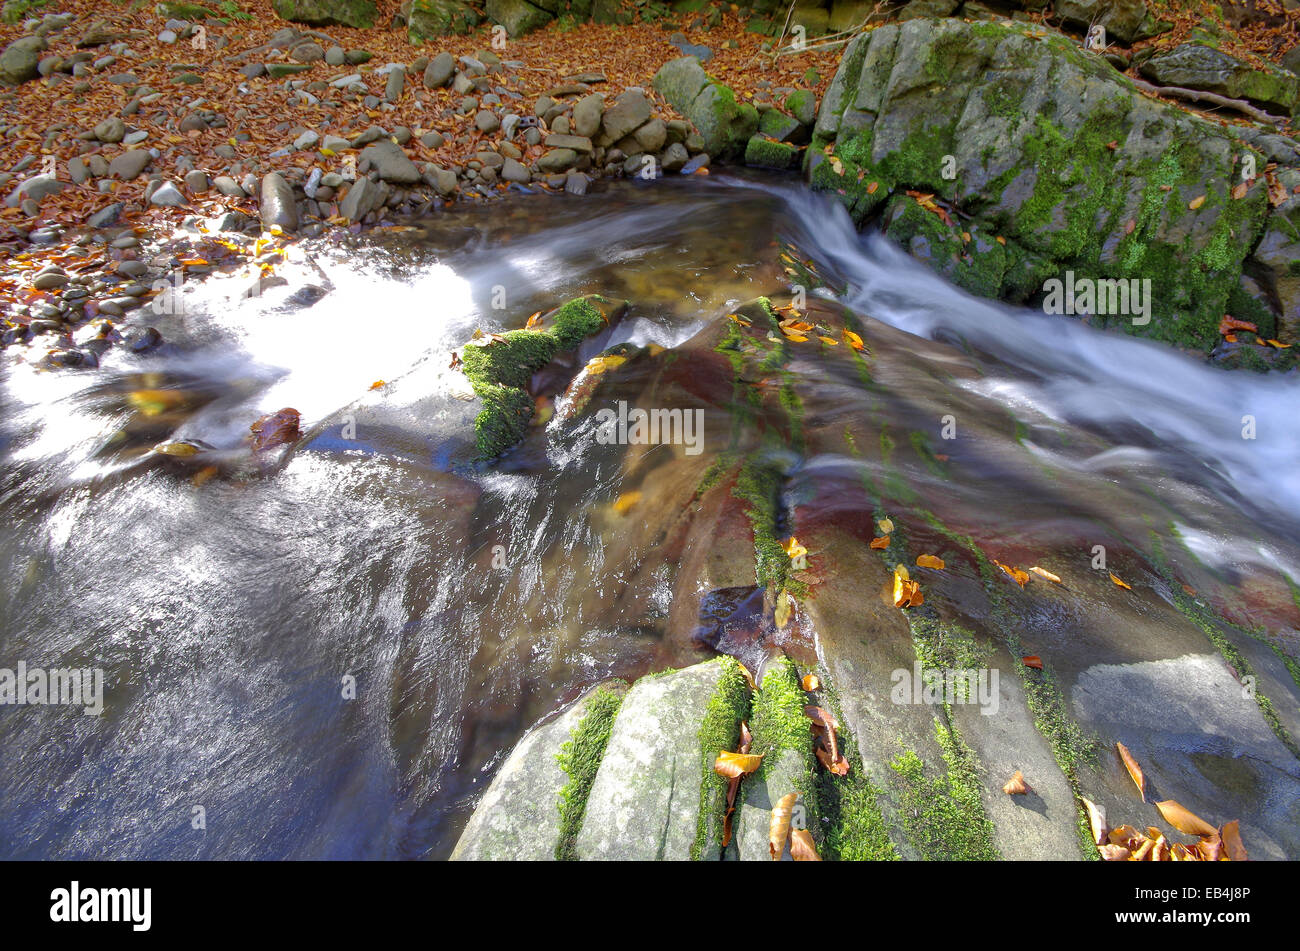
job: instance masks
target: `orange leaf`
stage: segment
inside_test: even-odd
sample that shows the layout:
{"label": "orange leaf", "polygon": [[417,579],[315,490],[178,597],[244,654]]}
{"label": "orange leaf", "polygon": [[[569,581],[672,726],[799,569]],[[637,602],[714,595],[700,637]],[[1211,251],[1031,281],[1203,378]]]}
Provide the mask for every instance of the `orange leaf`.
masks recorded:
{"label": "orange leaf", "polygon": [[1013,795],[1025,795],[1031,791],[1031,787],[1025,782],[1022,772],[1017,770],[1011,778],[1003,787],[1004,794]]}
{"label": "orange leaf", "polygon": [[873,194],[877,191],[878,187],[878,182],[874,181],[868,184],[867,191],[869,195]]}
{"label": "orange leaf", "polygon": [[1248,861],[1248,856],[1240,836],[1238,819],[1224,824],[1220,832],[1220,837],[1228,860],[1235,861]]}
{"label": "orange leaf", "polygon": [[1098,846],[1103,845],[1106,841],[1109,830],[1104,809],[1096,805],[1086,798],[1080,797],[1087,812],[1094,841]]}
{"label": "orange leaf", "polygon": [[792,830],[790,846],[791,855],[794,861],[822,861],[815,850],[815,844],[809,831],[805,829]]}
{"label": "orange leaf", "polygon": [[865,344],[860,336],[853,332],[846,329],[842,331],[842,335],[846,342],[854,349],[859,351],[865,349]]}
{"label": "orange leaf", "polygon": [[836,775],[843,776],[848,774],[849,770],[849,765],[846,759],[841,755],[833,757],[824,747],[819,745],[815,751],[818,759],[828,770]]}
{"label": "orange leaf", "polygon": [[1166,800],[1154,803],[1167,822],[1175,828],[1184,833],[1205,837],[1218,835],[1218,830],[1173,800]]}
{"label": "orange leaf", "polygon": [[771,812],[769,827],[769,852],[771,860],[780,860],[784,851],[789,833],[792,816],[793,808],[797,800],[797,793],[792,792],[781,797]]}
{"label": "orange leaf", "polygon": [[1034,566],[1029,569],[1029,571],[1057,584],[1063,584],[1062,580],[1056,575],[1040,567]]}
{"label": "orange leaf", "polygon": [[730,778],[736,778],[756,771],[762,763],[763,754],[754,754],[720,751],[714,765],[714,771],[719,775]]}
{"label": "orange leaf", "polygon": [[890,544],[890,536],[886,535],[887,536],[875,537],[869,544],[870,549],[882,550],[886,549]]}
{"label": "orange leaf", "polygon": [[1131,856],[1130,850],[1122,846],[1113,844],[1105,844],[1099,847],[1099,851],[1104,861],[1123,861],[1128,860]]}
{"label": "orange leaf", "polygon": [[945,564],[942,560],[936,556],[925,554],[917,556],[916,565],[937,570],[944,570]]}
{"label": "orange leaf", "polygon": [[1108,572],[1111,580],[1116,585],[1128,590],[1132,590],[1130,585],[1129,585],[1116,576],[1113,572]]}
{"label": "orange leaf", "polygon": [[1143,772],[1133,756],[1123,743],[1117,742],[1116,746],[1119,754],[1129,774],[1135,783],[1144,801],[1146,800],[1146,784]]}
{"label": "orange leaf", "polygon": [[813,674],[807,674],[801,680],[802,689],[809,692],[818,690],[820,686],[819,678]]}
{"label": "orange leaf", "polygon": [[1206,199],[1206,196],[1202,195],[1195,198],[1187,204],[1190,210],[1195,210],[1201,207],[1204,203]]}
{"label": "orange leaf", "polygon": [[1044,668],[1040,657],[1036,655],[1028,655],[1023,657],[1022,658],[1022,663],[1027,667],[1040,670]]}
{"label": "orange leaf", "polygon": [[1022,589],[1028,581],[1029,577],[1027,573],[1019,569],[1004,564],[994,559],[994,563],[1018,584]]}

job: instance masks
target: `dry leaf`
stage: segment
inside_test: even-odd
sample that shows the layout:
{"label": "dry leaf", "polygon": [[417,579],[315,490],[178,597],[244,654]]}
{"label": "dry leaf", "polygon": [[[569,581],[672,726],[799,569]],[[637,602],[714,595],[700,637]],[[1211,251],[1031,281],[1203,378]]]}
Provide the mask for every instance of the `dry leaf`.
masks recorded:
{"label": "dry leaf", "polygon": [[1122,846],[1113,844],[1107,844],[1099,846],[1099,851],[1104,861],[1125,861],[1129,859],[1131,855],[1130,851],[1126,848]]}
{"label": "dry leaf", "polygon": [[1206,195],[1202,195],[1195,198],[1187,204],[1190,210],[1195,210],[1201,207],[1204,203],[1206,199]]}
{"label": "dry leaf", "polygon": [[878,520],[878,528],[882,535],[890,535],[894,530],[894,524],[891,519],[887,518]]}
{"label": "dry leaf", "polygon": [[1105,810],[1086,798],[1080,797],[1088,814],[1090,826],[1095,844],[1101,846],[1106,842],[1109,829],[1107,822]]}
{"label": "dry leaf", "polygon": [[1040,670],[1044,668],[1040,657],[1036,655],[1028,655],[1021,658],[1022,662],[1024,666]]}
{"label": "dry leaf", "polygon": [[1143,772],[1137,762],[1128,749],[1123,743],[1117,741],[1116,746],[1119,754],[1129,774],[1135,783],[1144,801],[1146,801],[1146,782]]}
{"label": "dry leaf", "polygon": [[1003,787],[1003,792],[1009,795],[1025,795],[1032,789],[1025,781],[1021,771],[1017,770],[1011,778]]}
{"label": "dry leaf", "polygon": [[1220,832],[1220,837],[1227,859],[1233,861],[1248,861],[1248,855],[1240,836],[1238,819],[1224,824]]}
{"label": "dry leaf", "polygon": [[637,504],[642,500],[642,493],[639,491],[631,491],[620,495],[613,505],[614,510],[620,514],[625,515]]}
{"label": "dry leaf", "polygon": [[842,335],[845,340],[853,349],[861,351],[865,349],[865,345],[861,337],[852,331],[846,329],[842,331]]}
{"label": "dry leaf", "polygon": [[917,557],[916,562],[918,566],[942,571],[945,567],[943,560],[936,556],[927,554],[922,554]]}
{"label": "dry leaf", "polygon": [[802,679],[801,683],[802,689],[809,692],[818,690],[820,687],[820,679],[814,674],[807,674]]}
{"label": "dry leaf", "polygon": [[779,630],[784,630],[788,624],[792,613],[794,600],[787,590],[783,589],[778,596],[774,610],[774,623]]}
{"label": "dry leaf", "polygon": [[1119,578],[1112,572],[1108,572],[1111,580],[1114,584],[1127,590],[1131,590],[1130,586]]}
{"label": "dry leaf", "polygon": [[791,855],[794,861],[822,861],[815,850],[815,844],[809,831],[805,829],[797,829],[792,831],[790,845]]}
{"label": "dry leaf", "polygon": [[1034,566],[1029,569],[1029,571],[1040,576],[1049,581],[1059,584],[1063,584],[1061,578],[1054,574],[1040,567]]}
{"label": "dry leaf", "polygon": [[887,549],[890,544],[890,536],[884,536],[873,538],[869,545],[870,549],[882,550]]}
{"label": "dry leaf", "polygon": [[1168,823],[1181,832],[1204,837],[1218,835],[1217,829],[1173,800],[1164,800],[1154,804]]}
{"label": "dry leaf", "polygon": [[1016,582],[1022,589],[1028,581],[1029,577],[1027,573],[1019,569],[1004,564],[994,559],[993,563]]}
{"label": "dry leaf", "polygon": [[771,812],[769,828],[769,852],[771,860],[780,860],[785,849],[791,823],[793,808],[799,795],[792,792],[781,797]]}
{"label": "dry leaf", "polygon": [[729,778],[736,778],[755,772],[761,764],[764,754],[756,754],[720,751],[714,765],[714,771],[719,775]]}

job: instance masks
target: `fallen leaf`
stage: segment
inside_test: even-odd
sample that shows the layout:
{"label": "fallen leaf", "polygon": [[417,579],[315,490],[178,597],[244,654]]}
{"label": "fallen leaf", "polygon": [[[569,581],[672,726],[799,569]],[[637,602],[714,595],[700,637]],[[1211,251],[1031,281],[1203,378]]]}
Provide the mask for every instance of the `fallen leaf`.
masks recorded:
{"label": "fallen leaf", "polygon": [[1114,584],[1128,590],[1132,590],[1130,585],[1129,585],[1116,576],[1113,572],[1108,572],[1110,578]]}
{"label": "fallen leaf", "polygon": [[882,535],[890,535],[894,530],[894,524],[891,519],[887,518],[878,520],[878,528]]}
{"label": "fallen leaf", "polygon": [[737,778],[755,772],[761,764],[764,754],[757,754],[720,751],[715,761],[714,770],[716,774],[729,778]]}
{"label": "fallen leaf", "polygon": [[916,562],[917,566],[938,570],[945,570],[945,563],[939,557],[927,554],[922,554],[917,557]]}
{"label": "fallen leaf", "polygon": [[1245,181],[1242,181],[1231,190],[1231,197],[1235,200],[1239,200],[1245,197],[1248,191],[1249,183]]}
{"label": "fallen leaf", "polygon": [[1220,836],[1227,859],[1233,861],[1248,861],[1248,855],[1240,836],[1238,819],[1224,824],[1220,831]]}
{"label": "fallen leaf", "polygon": [[1094,842],[1099,846],[1105,843],[1109,830],[1104,808],[1098,806],[1086,798],[1080,797],[1087,812]]}
{"label": "fallen leaf", "polygon": [[382,380],[377,380],[370,385],[369,389],[373,391],[381,388],[386,385],[386,381]]}
{"label": "fallen leaf", "polygon": [[1003,787],[1003,792],[1009,795],[1026,795],[1031,791],[1031,787],[1025,782],[1022,772],[1017,770],[1010,779]]}
{"label": "fallen leaf", "polygon": [[791,832],[790,849],[793,861],[822,861],[815,850],[815,844],[809,831],[805,829],[796,829]]}
{"label": "fallen leaf", "polygon": [[1061,578],[1054,574],[1040,567],[1034,566],[1029,569],[1029,571],[1038,575],[1049,581],[1059,584],[1063,584]]}
{"label": "fallen leaf", "polygon": [[1112,844],[1099,845],[1099,851],[1104,861],[1125,861],[1129,859],[1131,855],[1130,851],[1123,846]]}
{"label": "fallen leaf", "polygon": [[1191,210],[1195,210],[1201,207],[1204,203],[1206,199],[1206,196],[1202,195],[1195,198],[1188,203],[1188,208]]}
{"label": "fallen leaf", "polygon": [[820,679],[814,674],[807,674],[802,679],[801,683],[802,689],[809,692],[818,690],[820,687]]}
{"label": "fallen leaf", "polygon": [[782,543],[782,547],[789,558],[793,560],[798,558],[807,554],[807,549],[798,542],[796,538],[793,536],[786,541]]}
{"label": "fallen leaf", "polygon": [[249,426],[253,436],[253,451],[264,451],[297,441],[300,435],[299,429],[300,415],[296,409],[284,408],[274,413],[265,415]]}
{"label": "fallen leaf", "polygon": [[870,549],[882,550],[887,549],[890,544],[890,536],[884,536],[873,538],[869,545]]}
{"label": "fallen leaf", "polygon": [[794,805],[799,795],[792,792],[781,797],[771,812],[769,828],[769,852],[771,860],[780,860],[784,851],[789,833]]}
{"label": "fallen leaf", "polygon": [[1028,655],[1021,658],[1024,666],[1040,670],[1044,668],[1040,657],[1036,655]]}
{"label": "fallen leaf", "polygon": [[1010,577],[1023,589],[1029,578],[1027,573],[1019,569],[1004,564],[994,559],[994,564]]}
{"label": "fallen leaf", "polygon": [[1146,801],[1146,781],[1142,770],[1126,746],[1122,742],[1117,742],[1116,746],[1119,754],[1127,770],[1137,787],[1144,801]]}
{"label": "fallen leaf", "polygon": [[1165,800],[1154,803],[1167,822],[1181,832],[1202,837],[1218,835],[1218,830],[1173,800]]}
{"label": "fallen leaf", "polygon": [[818,339],[825,344],[829,346],[838,346],[839,342],[833,338],[825,335],[819,335]]}
{"label": "fallen leaf", "polygon": [[842,331],[842,335],[845,340],[853,349],[861,351],[865,349],[865,345],[861,337],[852,331],[846,329]]}
{"label": "fallen leaf", "polygon": [[870,195],[875,193],[879,187],[878,182],[873,181],[868,185],[867,189],[867,193]]}
{"label": "fallen leaf", "polygon": [[774,622],[778,630],[783,630],[788,625],[793,608],[793,599],[787,590],[783,589],[778,596],[774,610]]}
{"label": "fallen leaf", "polygon": [[631,491],[622,494],[617,498],[613,504],[613,509],[621,515],[625,515],[642,500],[642,493],[639,491]]}

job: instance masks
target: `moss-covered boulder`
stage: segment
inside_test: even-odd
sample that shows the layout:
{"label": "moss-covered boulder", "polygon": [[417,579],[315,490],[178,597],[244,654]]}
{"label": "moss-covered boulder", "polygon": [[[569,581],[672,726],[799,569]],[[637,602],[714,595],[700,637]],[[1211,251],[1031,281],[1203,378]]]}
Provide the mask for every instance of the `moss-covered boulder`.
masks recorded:
{"label": "moss-covered boulder", "polygon": [[525,329],[487,336],[464,346],[462,360],[465,374],[482,405],[475,424],[477,457],[481,462],[494,458],[523,439],[534,410],[534,401],[527,389],[533,373],[543,368],[559,352],[575,348],[587,337],[607,326],[625,311],[628,301],[612,301],[599,295],[589,295],[570,301],[540,318],[541,329]]}
{"label": "moss-covered boulder", "polygon": [[747,166],[782,170],[789,170],[797,167],[799,160],[799,151],[795,146],[756,134],[749,139],[744,154],[744,161]]}
{"label": "moss-covered boulder", "polygon": [[[804,169],[814,187],[838,197],[859,225],[887,213],[891,235],[964,286],[981,294],[1040,303],[1046,296],[1045,282],[1068,274],[1098,280],[1149,281],[1150,314],[1093,312],[1092,320],[1208,352],[1218,339],[1217,326],[1241,284],[1243,265],[1268,226],[1269,208],[1262,177],[1243,193],[1238,188],[1243,162],[1263,170],[1266,158],[1225,129],[1177,107],[1146,98],[1105,62],[1059,34],[1012,25],[917,19],[863,33],[848,46],[819,111]],[[909,191],[935,195],[931,208],[890,200]]]}
{"label": "moss-covered boulder", "polygon": [[738,102],[732,89],[707,75],[696,57],[679,57],[665,64],[654,77],[653,88],[693,124],[702,137],[705,151],[715,157],[733,157],[742,154],[758,128],[759,118],[757,111],[752,105]]}
{"label": "moss-covered boulder", "polygon": [[488,16],[493,22],[504,26],[510,37],[517,37],[544,26],[554,18],[553,13],[526,0],[487,0],[485,8]]}
{"label": "moss-covered boulder", "polygon": [[456,0],[412,0],[405,8],[408,39],[412,44],[419,44],[442,36],[467,34],[480,24],[484,18],[475,8]]}
{"label": "moss-covered boulder", "polygon": [[374,0],[273,0],[273,8],[278,16],[288,21],[316,25],[338,25],[367,30],[376,24],[377,10]]}
{"label": "moss-covered boulder", "polygon": [[1166,50],[1160,50],[1143,60],[1138,67],[1142,75],[1160,85],[1190,88],[1254,102],[1269,110],[1287,115],[1293,114],[1300,100],[1300,79],[1292,71],[1270,66],[1258,68],[1209,45],[1201,43],[1185,43]]}
{"label": "moss-covered boulder", "polygon": [[[1171,24],[1158,19],[1144,0],[1054,0],[1054,14],[1066,25],[1083,30],[1098,26],[1104,27],[1108,35],[1126,44],[1154,36],[1171,28]],[[1026,8],[1035,4],[1025,3]]]}

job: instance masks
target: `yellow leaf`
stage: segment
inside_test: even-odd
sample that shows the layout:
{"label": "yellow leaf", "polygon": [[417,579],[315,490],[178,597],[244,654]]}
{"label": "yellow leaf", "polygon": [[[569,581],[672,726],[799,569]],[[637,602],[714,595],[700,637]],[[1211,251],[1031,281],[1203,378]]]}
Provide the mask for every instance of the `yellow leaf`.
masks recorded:
{"label": "yellow leaf", "polygon": [[625,515],[637,504],[642,500],[642,494],[639,490],[621,494],[613,504],[613,508],[620,514]]}
{"label": "yellow leaf", "polygon": [[798,797],[796,793],[792,792],[781,797],[771,812],[769,827],[769,852],[771,860],[780,860],[784,851],[790,828],[793,809]]}
{"label": "yellow leaf", "polygon": [[879,531],[884,535],[890,535],[894,530],[894,524],[891,519],[887,518],[878,520],[877,524]]}
{"label": "yellow leaf", "polygon": [[1146,800],[1146,786],[1144,774],[1137,762],[1128,749],[1123,743],[1117,741],[1116,746],[1123,763],[1138,789],[1144,801]]}
{"label": "yellow leaf", "polygon": [[781,544],[787,556],[793,560],[807,554],[807,549],[799,543],[795,537],[791,535],[791,538]]}
{"label": "yellow leaf", "polygon": [[714,768],[716,774],[729,778],[734,778],[752,773],[758,769],[763,759],[763,754],[756,754],[720,751],[715,761]]}
{"label": "yellow leaf", "polygon": [[846,329],[842,331],[842,335],[846,342],[855,350],[861,350],[865,349],[865,345],[861,337],[852,331]]}
{"label": "yellow leaf", "polygon": [[1154,803],[1167,822],[1175,828],[1184,833],[1203,837],[1214,836],[1218,834],[1217,829],[1173,800],[1165,800]]}
{"label": "yellow leaf", "polygon": [[818,339],[825,344],[829,346],[838,346],[839,342],[833,338],[825,335],[819,335]]}
{"label": "yellow leaf", "polygon": [[1108,572],[1110,578],[1114,584],[1130,591],[1132,587],[1119,578],[1112,572]]}
{"label": "yellow leaf", "polygon": [[774,622],[779,630],[783,630],[788,625],[793,608],[794,600],[787,590],[783,589],[778,596],[774,611]]}
{"label": "yellow leaf", "polygon": [[1062,580],[1056,575],[1040,567],[1034,566],[1029,569],[1029,571],[1038,575],[1049,581],[1059,584],[1063,584]]}
{"label": "yellow leaf", "polygon": [[1206,199],[1206,195],[1201,195],[1189,202],[1188,207],[1191,210],[1195,210],[1202,206]]}
{"label": "yellow leaf", "polygon": [[945,569],[945,564],[941,559],[936,556],[923,554],[917,557],[916,562],[917,566],[941,570]]}
{"label": "yellow leaf", "polygon": [[822,861],[815,850],[815,844],[809,831],[805,829],[796,829],[791,832],[790,850],[793,861]]}

